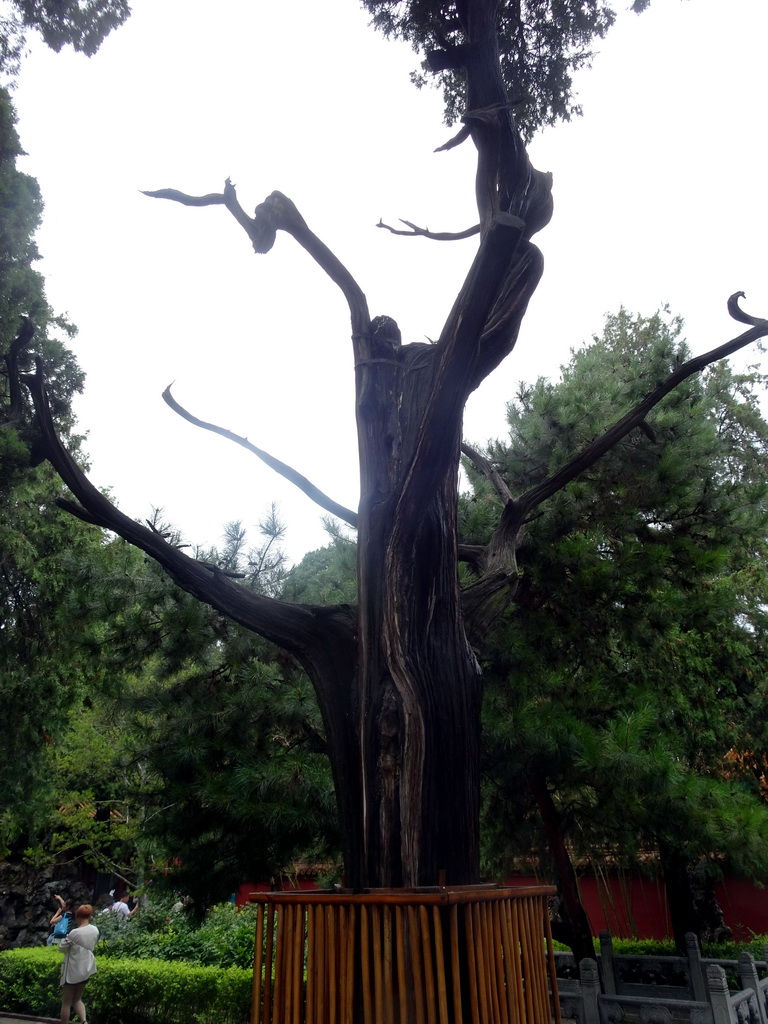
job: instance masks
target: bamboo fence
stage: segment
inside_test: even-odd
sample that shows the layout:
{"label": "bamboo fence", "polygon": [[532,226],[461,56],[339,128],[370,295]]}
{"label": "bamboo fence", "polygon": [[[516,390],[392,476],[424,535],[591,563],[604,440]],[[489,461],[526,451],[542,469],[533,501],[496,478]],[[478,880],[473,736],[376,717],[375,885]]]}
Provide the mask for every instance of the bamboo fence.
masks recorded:
{"label": "bamboo fence", "polygon": [[457,889],[405,890],[372,890],[361,893],[311,891],[252,894],[257,910],[251,1024],[547,1024],[560,1021],[547,900],[556,891],[551,887],[503,888],[480,886]]}

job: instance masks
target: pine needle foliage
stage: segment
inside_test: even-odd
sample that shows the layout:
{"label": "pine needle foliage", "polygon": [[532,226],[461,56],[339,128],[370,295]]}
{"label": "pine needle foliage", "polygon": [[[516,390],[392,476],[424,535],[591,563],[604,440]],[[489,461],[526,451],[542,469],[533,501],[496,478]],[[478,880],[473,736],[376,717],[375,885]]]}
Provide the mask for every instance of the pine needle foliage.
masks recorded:
{"label": "pine needle foliage", "polygon": [[[132,768],[131,798],[141,817],[141,844],[155,884],[190,894],[198,910],[227,897],[242,881],[276,879],[297,857],[329,862],[337,856],[338,842],[334,796],[321,719],[310,683],[290,658],[170,584],[154,565],[147,563],[136,581],[136,602],[124,617],[113,620],[108,645],[116,657],[132,649],[137,630],[143,637],[143,671],[117,703],[126,724],[127,759]],[[279,543],[283,528],[272,508],[262,523],[263,544],[252,549],[240,524],[227,526],[222,552],[208,551],[204,560],[241,577],[243,585],[268,593],[281,587],[286,565]]]}
{"label": "pine needle foliage", "polygon": [[[580,114],[581,109],[574,96],[573,77],[578,70],[592,64],[594,39],[602,39],[616,18],[613,6],[599,0],[504,0],[496,4],[501,68],[510,101],[516,103],[516,119],[524,138],[528,139],[540,128]],[[363,0],[363,6],[372,16],[372,24],[386,36],[407,40],[424,59],[420,68],[412,73],[411,80],[420,88],[432,80],[442,88],[445,106],[445,122],[450,125],[459,120],[466,110],[463,76],[453,69],[436,70],[435,55],[453,55],[467,43],[471,4],[465,0]]]}
{"label": "pine needle foliage", "polygon": [[[518,553],[520,582],[514,606],[486,650],[486,850],[489,866],[507,871],[519,856],[547,856],[529,786],[530,779],[544,780],[575,859],[645,865],[648,853],[674,847],[691,865],[704,857],[714,870],[725,863],[755,878],[767,869],[768,812],[755,781],[725,768],[729,750],[764,744],[767,601],[764,564],[767,529],[766,446],[768,427],[758,408],[764,379],[756,372],[737,373],[723,362],[675,390],[650,417],[590,470],[547,503],[527,526]],[[522,387],[509,407],[510,440],[489,444],[485,454],[499,469],[513,494],[524,492],[561,465],[688,356],[680,321],[663,311],[647,319],[622,311],[608,318],[603,335],[573,355],[557,383],[542,379]],[[470,465],[474,491],[461,500],[467,534],[479,540],[497,498]]]}

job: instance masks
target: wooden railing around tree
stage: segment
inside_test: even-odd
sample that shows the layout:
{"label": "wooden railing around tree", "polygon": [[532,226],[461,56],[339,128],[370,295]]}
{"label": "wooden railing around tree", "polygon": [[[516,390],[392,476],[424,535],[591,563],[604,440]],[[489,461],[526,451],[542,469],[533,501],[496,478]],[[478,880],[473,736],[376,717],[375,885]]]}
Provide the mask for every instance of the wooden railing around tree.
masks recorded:
{"label": "wooden railing around tree", "polygon": [[544,1024],[560,1021],[547,900],[556,891],[551,887],[504,888],[478,886],[460,889],[374,890],[356,894],[332,891],[253,894],[257,912],[251,1024]]}

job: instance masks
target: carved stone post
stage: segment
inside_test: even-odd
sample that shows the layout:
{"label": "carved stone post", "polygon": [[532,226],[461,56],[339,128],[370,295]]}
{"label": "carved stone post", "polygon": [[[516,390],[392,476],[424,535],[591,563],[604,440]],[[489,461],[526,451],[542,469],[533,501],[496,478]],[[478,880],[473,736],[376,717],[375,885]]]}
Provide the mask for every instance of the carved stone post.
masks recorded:
{"label": "carved stone post", "polygon": [[599,933],[601,955],[600,968],[602,980],[603,990],[607,995],[615,995],[617,991],[616,987],[613,956],[613,951],[611,935],[609,931],[604,930]]}
{"label": "carved stone post", "polygon": [[580,962],[579,967],[583,1005],[583,1024],[599,1024],[600,1018],[599,1006],[600,982],[596,960],[589,958],[585,958]]}
{"label": "carved stone post", "polygon": [[723,968],[712,963],[707,969],[706,976],[709,998],[713,1013],[713,1024],[739,1024],[730,1002],[726,976]]}
{"label": "carved stone post", "polygon": [[702,961],[697,937],[695,933],[689,932],[685,936],[687,963],[688,961],[689,980],[692,999],[698,1001],[707,1001],[707,992]]}
{"label": "carved stone post", "polygon": [[751,953],[743,950],[738,956],[737,970],[741,989],[750,989],[754,992],[761,1024],[768,1024],[765,1006],[760,993],[759,978],[755,961]]}

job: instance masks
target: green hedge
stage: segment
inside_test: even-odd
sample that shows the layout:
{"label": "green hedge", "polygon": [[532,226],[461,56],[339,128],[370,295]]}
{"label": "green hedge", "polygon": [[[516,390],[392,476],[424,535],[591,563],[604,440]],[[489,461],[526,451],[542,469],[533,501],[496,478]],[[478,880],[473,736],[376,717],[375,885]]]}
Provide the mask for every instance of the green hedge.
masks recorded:
{"label": "green hedge", "polygon": [[[704,943],[702,950],[702,957],[712,959],[737,959],[740,952],[745,951],[750,952],[756,961],[763,961],[765,952],[765,946],[768,941],[768,935],[753,935],[749,941],[731,941],[716,943]],[[675,956],[675,945],[673,939],[626,939],[613,937],[612,942],[614,954],[628,956]],[[570,952],[570,947],[562,943],[556,941],[552,944],[557,951]],[[596,956],[601,952],[599,938],[593,939]]]}
{"label": "green hedge", "polygon": [[167,902],[157,901],[139,910],[135,916],[124,921],[114,914],[99,915],[95,921],[101,933],[101,940],[95,952],[100,964],[105,957],[153,959],[165,961],[182,961],[206,966],[251,968],[253,964],[253,953],[256,922],[256,906],[236,908],[230,903],[218,905],[209,910],[202,922],[195,922],[185,913],[174,913]]}
{"label": "green hedge", "polygon": [[[249,1020],[252,972],[243,968],[231,967],[226,969],[144,959],[123,959],[98,957],[98,972],[88,983],[84,997],[90,1024],[242,1024]],[[58,982],[62,955],[54,947],[36,947],[0,951],[0,1009],[10,1012],[52,1017],[58,1017],[60,1002]]]}

